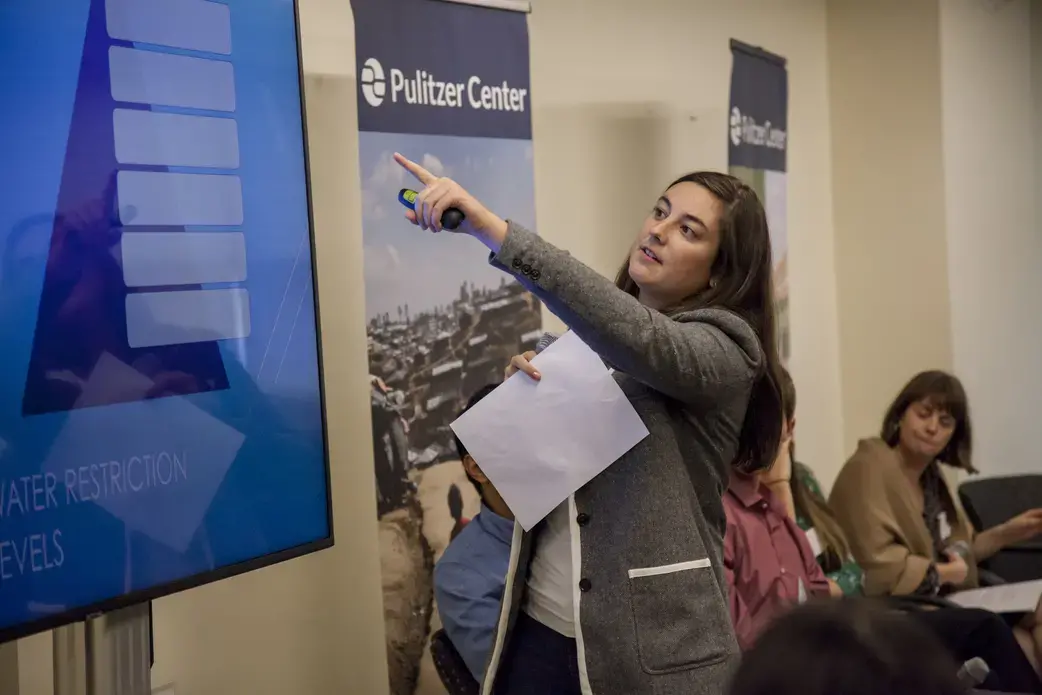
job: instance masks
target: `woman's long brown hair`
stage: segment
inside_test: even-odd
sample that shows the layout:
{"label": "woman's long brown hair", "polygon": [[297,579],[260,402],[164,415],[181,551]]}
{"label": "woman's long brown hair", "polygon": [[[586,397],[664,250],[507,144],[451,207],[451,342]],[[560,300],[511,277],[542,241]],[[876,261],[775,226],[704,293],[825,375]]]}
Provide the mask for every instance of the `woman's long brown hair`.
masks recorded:
{"label": "woman's long brown hair", "polygon": [[[793,469],[790,479],[790,486],[797,516],[806,518],[815,529],[826,557],[825,565],[829,571],[837,571],[851,554],[850,546],[841,528],[826,501],[809,488],[797,470],[794,443],[790,443],[790,457]],[[788,371],[782,368],[779,374],[786,423],[794,422],[796,404],[796,392],[794,383]]]}
{"label": "woman's long brown hair", "polygon": [[[733,466],[743,472],[750,473],[769,468],[776,456],[781,436],[779,425],[783,416],[782,398],[778,386],[778,372],[781,368],[776,336],[771,249],[766,213],[755,191],[736,177],[717,172],[695,172],[678,178],[667,189],[682,183],[695,183],[710,191],[725,207],[720,223],[720,245],[711,270],[712,285],[663,312],[669,315],[702,308],[718,308],[728,310],[744,319],[757,334],[764,357],[764,367],[753,388],[742,427]],[[633,296],[639,296],[639,289],[628,273],[628,257],[617,274],[616,285]]]}

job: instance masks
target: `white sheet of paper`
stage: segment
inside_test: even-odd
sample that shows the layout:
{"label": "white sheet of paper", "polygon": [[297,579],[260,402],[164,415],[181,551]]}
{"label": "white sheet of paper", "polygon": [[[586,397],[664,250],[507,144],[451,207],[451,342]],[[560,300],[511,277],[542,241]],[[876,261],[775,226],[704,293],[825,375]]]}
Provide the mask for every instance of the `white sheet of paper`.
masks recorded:
{"label": "white sheet of paper", "polygon": [[976,608],[988,610],[997,613],[1010,613],[1033,612],[1036,608],[1042,595],[1042,580],[1029,581],[962,591],[949,595],[948,599],[966,608]]}
{"label": "white sheet of paper", "polygon": [[530,530],[566,499],[650,434],[601,359],[576,334],[568,332],[532,360],[542,376],[538,382],[521,373],[515,374],[450,425],[501,495],[525,530]]}

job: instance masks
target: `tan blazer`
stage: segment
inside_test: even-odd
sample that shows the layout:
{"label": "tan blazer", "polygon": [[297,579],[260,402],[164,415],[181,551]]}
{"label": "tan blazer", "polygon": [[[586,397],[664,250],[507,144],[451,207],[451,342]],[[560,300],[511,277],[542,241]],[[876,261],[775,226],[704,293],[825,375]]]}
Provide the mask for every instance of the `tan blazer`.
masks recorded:
{"label": "tan blazer", "polygon": [[[923,516],[922,503],[904,472],[897,454],[882,439],[861,440],[855,454],[848,460],[832,488],[829,504],[851,545],[853,555],[865,571],[865,593],[871,596],[912,594],[922,582],[934,557],[934,546]],[[951,530],[947,543],[963,541],[972,546],[973,528],[946,481],[941,496]],[[972,588],[978,584],[976,564],[971,554],[967,561],[970,567],[968,578],[961,588]]]}

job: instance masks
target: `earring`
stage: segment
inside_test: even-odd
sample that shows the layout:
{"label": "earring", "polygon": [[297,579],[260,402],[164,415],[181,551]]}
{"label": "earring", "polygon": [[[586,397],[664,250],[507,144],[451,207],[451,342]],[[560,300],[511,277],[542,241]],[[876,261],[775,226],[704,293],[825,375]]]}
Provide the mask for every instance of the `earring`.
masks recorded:
{"label": "earring", "polygon": [[715,289],[718,283],[717,279],[715,278],[711,278],[709,282],[709,286],[711,289]]}

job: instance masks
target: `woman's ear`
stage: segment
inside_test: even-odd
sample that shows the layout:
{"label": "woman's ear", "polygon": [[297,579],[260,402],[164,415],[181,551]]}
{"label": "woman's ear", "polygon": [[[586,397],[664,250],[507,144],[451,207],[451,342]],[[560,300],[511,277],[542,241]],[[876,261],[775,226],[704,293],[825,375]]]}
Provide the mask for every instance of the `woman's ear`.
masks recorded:
{"label": "woman's ear", "polygon": [[471,455],[468,454],[462,458],[462,463],[469,477],[481,484],[485,484],[489,482],[488,478],[487,478]]}
{"label": "woman's ear", "polygon": [[787,447],[791,442],[793,438],[795,423],[795,419],[793,418],[785,422],[782,427],[780,445],[783,447]]}

